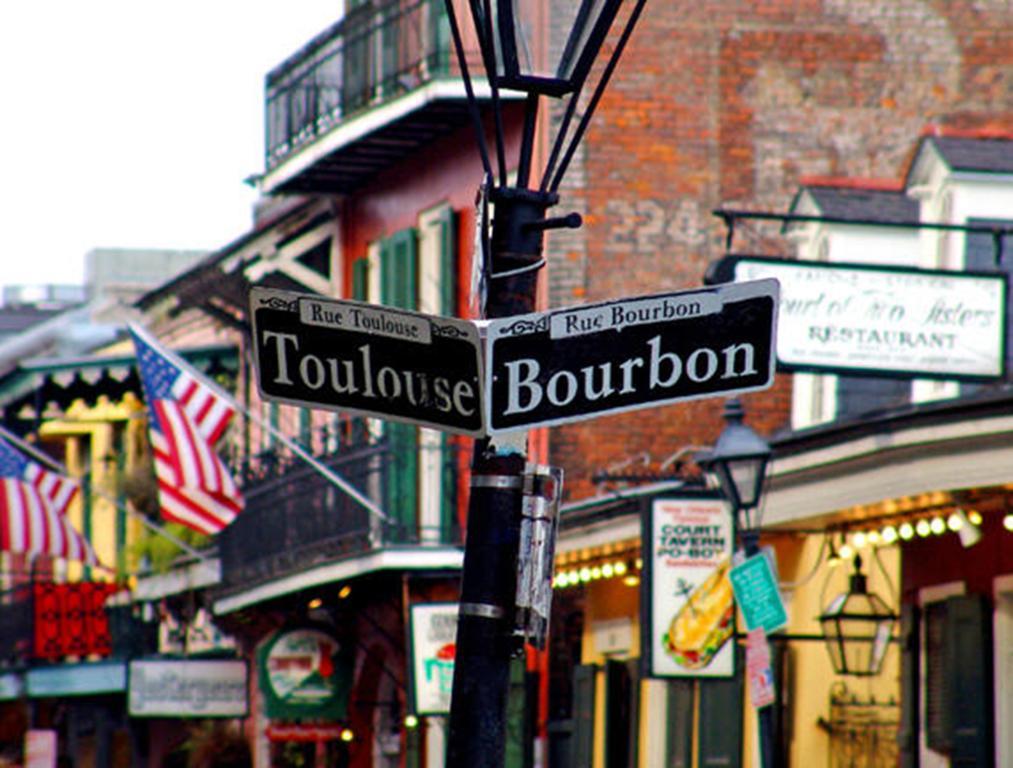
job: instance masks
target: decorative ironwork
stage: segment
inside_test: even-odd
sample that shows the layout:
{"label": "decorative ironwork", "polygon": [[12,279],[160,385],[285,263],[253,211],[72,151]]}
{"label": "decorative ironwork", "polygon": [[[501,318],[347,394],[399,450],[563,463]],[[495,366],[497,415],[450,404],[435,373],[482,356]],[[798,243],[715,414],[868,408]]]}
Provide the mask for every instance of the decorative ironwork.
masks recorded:
{"label": "decorative ironwork", "polygon": [[844,683],[837,683],[830,692],[830,720],[820,722],[830,734],[830,768],[893,768],[899,761],[898,734],[900,715],[900,704],[891,697],[888,701],[877,701],[873,695],[865,699],[849,692]]}
{"label": "decorative ironwork", "polygon": [[[345,17],[272,71],[267,78],[266,110],[267,116],[266,166],[272,169],[301,147],[327,132],[355,113],[453,73],[457,65],[451,62],[449,29],[443,0],[396,0],[381,4],[365,3],[348,11]],[[479,62],[478,48],[469,55]]]}
{"label": "decorative ironwork", "polygon": [[549,328],[549,318],[546,314],[535,320],[519,320],[500,330],[499,333],[503,336],[514,336],[531,333],[540,332],[546,332]]}
{"label": "decorative ironwork", "polygon": [[434,336],[450,338],[466,338],[467,334],[462,328],[452,325],[441,325],[436,322],[431,322],[431,331]]}
{"label": "decorative ironwork", "polygon": [[262,297],[260,301],[261,306],[276,310],[294,312],[298,312],[298,299],[287,301],[277,296]]}
{"label": "decorative ironwork", "polygon": [[[390,544],[419,544],[423,534],[414,513],[404,519],[380,520],[301,459],[279,450],[258,454],[238,470],[246,505],[242,514],[217,536],[225,590],[244,588],[306,570],[317,565],[356,556]],[[327,435],[328,453],[316,457],[367,496],[382,505],[397,472],[412,471],[401,466],[401,458],[386,441],[371,434],[364,418],[343,422],[343,429]],[[440,531],[439,541],[458,543],[458,531]],[[456,458],[449,450],[444,460],[448,464]],[[419,447],[412,443],[409,451],[417,451]]]}

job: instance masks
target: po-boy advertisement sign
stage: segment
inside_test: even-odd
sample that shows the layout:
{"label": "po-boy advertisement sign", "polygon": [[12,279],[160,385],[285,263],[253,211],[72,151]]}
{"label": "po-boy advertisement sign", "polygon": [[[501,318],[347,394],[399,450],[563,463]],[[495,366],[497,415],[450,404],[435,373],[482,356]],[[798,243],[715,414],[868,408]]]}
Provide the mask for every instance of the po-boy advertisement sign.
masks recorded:
{"label": "po-boy advertisement sign", "polygon": [[976,273],[851,264],[831,264],[745,256],[727,256],[712,267],[710,280],[745,282],[774,277],[782,286],[777,325],[777,363],[782,369],[847,374],[898,375],[975,381],[1001,378],[1005,371],[1007,287],[1006,273]]}
{"label": "po-boy advertisement sign", "polygon": [[729,575],[733,545],[732,518],[726,502],[719,498],[702,496],[685,498],[655,500],[644,521],[645,563],[647,646],[645,656],[648,675],[656,677],[726,677],[734,674],[734,597]]}

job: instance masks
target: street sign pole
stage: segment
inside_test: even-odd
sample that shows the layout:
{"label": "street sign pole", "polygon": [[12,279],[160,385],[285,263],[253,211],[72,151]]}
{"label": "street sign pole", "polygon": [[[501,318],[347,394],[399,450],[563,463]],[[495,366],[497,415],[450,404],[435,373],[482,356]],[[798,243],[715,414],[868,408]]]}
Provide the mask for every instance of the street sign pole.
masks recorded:
{"label": "street sign pole", "polygon": [[[505,756],[506,715],[511,659],[522,649],[514,635],[516,587],[526,453],[526,437],[523,447],[508,448],[486,438],[475,442],[460,601],[446,768],[502,768]],[[533,312],[547,208],[555,202],[555,197],[512,187],[494,189],[495,213],[492,232],[489,292],[486,311],[489,318],[502,318]]]}

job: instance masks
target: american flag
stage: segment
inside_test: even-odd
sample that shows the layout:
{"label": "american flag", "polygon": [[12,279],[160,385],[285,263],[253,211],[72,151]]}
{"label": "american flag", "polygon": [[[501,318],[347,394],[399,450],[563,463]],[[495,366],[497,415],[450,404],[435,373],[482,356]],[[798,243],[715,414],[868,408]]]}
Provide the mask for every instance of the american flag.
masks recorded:
{"label": "american flag", "polygon": [[87,540],[74,528],[66,514],[67,509],[78,491],[78,484],[69,477],[45,468],[28,457],[5,440],[0,437],[0,550],[29,554],[43,554],[93,565],[98,564],[95,553]]}
{"label": "american flag", "polygon": [[215,451],[215,445],[222,436],[235,412],[235,408],[224,398],[190,374],[165,350],[132,329],[141,377],[149,408],[149,432],[154,455],[160,505],[163,516],[205,534],[214,534],[226,527],[244,507],[242,497],[228,469]]}

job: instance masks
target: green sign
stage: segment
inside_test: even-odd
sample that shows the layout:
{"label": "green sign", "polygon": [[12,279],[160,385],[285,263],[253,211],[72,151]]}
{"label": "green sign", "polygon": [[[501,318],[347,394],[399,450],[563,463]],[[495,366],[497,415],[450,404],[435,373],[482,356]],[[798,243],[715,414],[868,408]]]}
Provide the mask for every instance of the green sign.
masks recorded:
{"label": "green sign", "polygon": [[258,654],[260,686],[265,698],[266,715],[272,719],[289,720],[305,718],[337,720],[346,718],[353,671],[353,647],[339,641],[329,633],[314,627],[279,631],[263,645]]}
{"label": "green sign", "polygon": [[730,570],[730,578],[736,602],[740,606],[748,632],[761,627],[768,634],[787,625],[787,614],[768,557],[762,553],[752,556]]}

